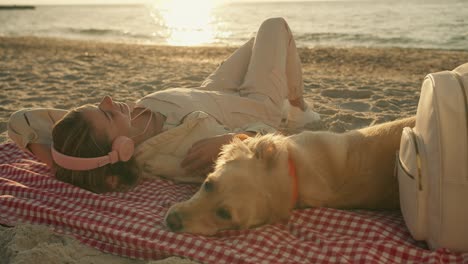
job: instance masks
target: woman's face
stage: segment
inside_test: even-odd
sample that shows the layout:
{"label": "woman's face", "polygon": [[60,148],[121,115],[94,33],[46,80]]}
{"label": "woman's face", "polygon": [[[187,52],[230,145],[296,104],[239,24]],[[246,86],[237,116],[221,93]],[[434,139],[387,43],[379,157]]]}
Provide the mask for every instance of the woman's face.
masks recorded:
{"label": "woman's face", "polygon": [[114,102],[110,96],[105,96],[97,107],[95,106],[89,106],[85,108],[82,112],[86,119],[90,121],[95,130],[96,136],[99,137],[105,136],[107,138],[112,142],[117,136],[125,136],[129,137],[131,128],[131,120],[130,109],[128,105],[124,103],[118,102]]}

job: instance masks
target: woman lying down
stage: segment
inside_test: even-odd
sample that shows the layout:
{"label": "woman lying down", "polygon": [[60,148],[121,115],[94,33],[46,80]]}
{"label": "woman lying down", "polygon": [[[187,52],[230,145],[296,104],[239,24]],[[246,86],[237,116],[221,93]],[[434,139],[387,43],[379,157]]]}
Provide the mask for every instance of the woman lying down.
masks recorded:
{"label": "woman lying down", "polygon": [[318,121],[319,116],[309,108],[303,98],[303,85],[301,64],[291,30],[283,18],[271,18],[262,23],[256,35],[237,50],[197,88],[190,89],[178,88],[155,92],[138,100],[133,107],[121,102],[116,102],[107,96],[97,105],[85,105],[69,111],[54,109],[24,109],[12,114],[8,124],[8,133],[11,139],[24,149],[31,152],[54,169],[57,179],[97,193],[124,190],[136,184],[140,177],[150,178],[163,176],[176,181],[201,183],[212,168],[213,160],[218,156],[221,146],[229,142],[236,133],[252,135],[274,132],[280,127],[283,105],[285,101],[291,104],[287,125],[291,128],[299,128],[310,122]]}

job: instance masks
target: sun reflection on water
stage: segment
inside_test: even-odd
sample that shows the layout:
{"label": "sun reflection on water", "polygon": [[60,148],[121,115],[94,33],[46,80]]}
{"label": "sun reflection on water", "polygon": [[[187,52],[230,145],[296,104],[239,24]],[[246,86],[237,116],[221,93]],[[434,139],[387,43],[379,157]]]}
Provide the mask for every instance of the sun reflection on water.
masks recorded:
{"label": "sun reflection on water", "polygon": [[167,30],[164,33],[168,45],[189,46],[201,45],[204,44],[211,43],[215,40],[215,36],[213,22],[213,10],[218,5],[216,0],[157,0],[153,5],[155,14],[153,14],[153,18]]}

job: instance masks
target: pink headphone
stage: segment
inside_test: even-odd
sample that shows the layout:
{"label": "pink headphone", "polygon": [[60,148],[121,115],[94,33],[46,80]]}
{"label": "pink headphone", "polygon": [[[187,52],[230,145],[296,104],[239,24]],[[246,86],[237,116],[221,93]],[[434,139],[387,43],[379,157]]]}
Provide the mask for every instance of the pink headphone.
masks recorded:
{"label": "pink headphone", "polygon": [[69,156],[61,153],[56,150],[52,144],[51,149],[52,157],[56,164],[66,169],[79,171],[90,170],[98,168],[104,166],[108,164],[113,164],[119,161],[128,161],[132,156],[134,152],[134,144],[133,140],[127,137],[123,136],[118,136],[112,143],[112,151],[108,155],[99,157],[89,158],[85,158]]}

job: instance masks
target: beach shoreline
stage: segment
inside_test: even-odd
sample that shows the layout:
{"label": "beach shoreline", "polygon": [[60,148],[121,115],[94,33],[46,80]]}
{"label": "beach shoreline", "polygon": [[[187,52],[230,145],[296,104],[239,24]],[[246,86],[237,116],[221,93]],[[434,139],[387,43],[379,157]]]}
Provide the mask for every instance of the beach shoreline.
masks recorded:
{"label": "beach shoreline", "polygon": [[[157,90],[179,87],[197,87],[236,47],[183,47],[127,44],[30,37],[0,37],[0,142],[7,141],[6,131],[8,119],[13,112],[22,108],[49,107],[67,109],[88,103],[97,103],[104,95],[112,95],[116,100],[132,101]],[[394,48],[347,48],[317,47],[299,49],[303,65],[305,98],[322,117],[321,123],[308,129],[341,132],[415,115],[422,81],[428,73],[451,69],[468,62],[468,51],[458,51]],[[25,249],[48,254],[57,248],[44,246],[57,241],[47,230],[37,226],[21,225],[14,228],[0,227],[0,253],[8,255],[9,259],[15,259],[15,250],[20,248],[19,241],[29,235],[43,235],[46,240],[34,247]],[[89,254],[95,256],[94,263],[193,263],[186,260],[175,258],[160,262],[154,261],[146,262],[122,258],[117,262],[108,255],[89,248]],[[77,247],[86,248],[66,239],[61,245],[71,246],[62,254],[71,254]],[[87,260],[79,260],[75,263],[85,263]]]}

